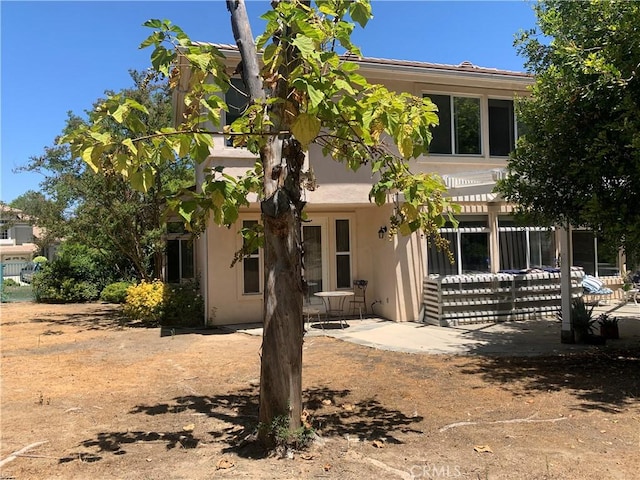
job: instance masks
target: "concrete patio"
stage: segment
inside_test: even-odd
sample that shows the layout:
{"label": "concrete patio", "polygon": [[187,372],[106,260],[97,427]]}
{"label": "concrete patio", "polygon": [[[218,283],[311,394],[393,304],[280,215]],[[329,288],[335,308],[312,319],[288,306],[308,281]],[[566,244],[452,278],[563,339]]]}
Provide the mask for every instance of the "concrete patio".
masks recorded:
{"label": "concrete patio", "polygon": [[[415,353],[465,355],[504,355],[517,356],[548,355],[578,351],[596,348],[614,349],[640,345],[640,307],[632,302],[624,304],[613,301],[608,305],[594,307],[594,317],[602,313],[608,313],[619,318],[620,340],[608,340],[605,346],[574,345],[560,343],[560,322],[554,318],[513,322],[488,323],[450,327],[441,327],[412,322],[397,323],[374,317],[359,319],[348,319],[346,328],[342,329],[338,321],[333,320],[323,326],[316,320],[306,325],[306,339],[323,335],[373,348],[400,352]],[[260,324],[226,326],[221,328],[252,335],[262,335],[262,328]]]}

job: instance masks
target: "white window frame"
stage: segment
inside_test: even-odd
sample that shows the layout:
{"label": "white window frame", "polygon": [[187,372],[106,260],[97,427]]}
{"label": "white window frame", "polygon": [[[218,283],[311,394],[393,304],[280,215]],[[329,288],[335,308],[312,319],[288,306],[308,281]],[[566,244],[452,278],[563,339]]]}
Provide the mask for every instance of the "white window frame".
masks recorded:
{"label": "white window frame", "polygon": [[[254,298],[263,294],[264,290],[264,255],[263,248],[258,248],[257,253],[253,253],[243,258],[239,263],[238,283],[239,287],[238,291],[241,298]],[[245,260],[258,258],[258,285],[259,287],[258,292],[245,292]],[[260,219],[257,217],[246,217],[241,219],[243,229],[245,226],[245,222],[255,222],[259,223]],[[241,235],[238,235],[239,242],[238,245],[238,250],[243,247],[243,239]]]}
{"label": "white window frame", "polygon": [[[329,218],[322,216],[324,217],[313,217],[309,218],[309,221],[304,223],[303,227],[307,226],[320,227],[321,237],[321,257],[322,279],[322,284],[325,290],[329,289],[330,282],[329,251]],[[309,298],[310,303],[323,304],[320,298],[316,296],[317,302],[315,302],[313,298]],[[304,241],[304,235],[303,237],[303,243]]]}
{"label": "white window frame", "polygon": [[512,106],[513,116],[512,118],[514,135],[513,147],[514,149],[518,138],[518,130],[515,100],[515,98],[511,97],[504,97],[489,95],[486,99],[486,126],[487,124],[486,133],[486,151],[489,157],[498,158],[508,158],[508,155],[504,156],[500,155],[491,155],[490,132],[490,126],[491,128],[490,120],[489,101],[491,100],[508,101],[512,102]]}
{"label": "white window frame", "polygon": [[0,240],[7,240],[11,238],[9,234],[9,230],[10,228],[9,223],[3,220],[0,220]]}
{"label": "white window frame", "polygon": [[[184,225],[182,221],[169,220],[166,225],[166,230],[168,230],[170,224],[176,224],[180,226],[180,231],[172,232],[167,232],[165,238],[168,246],[168,241],[178,241],[178,259],[179,279],[179,283],[183,283],[183,281],[194,281],[196,277],[196,268],[197,258],[195,238],[184,229]],[[191,266],[193,273],[193,277],[187,278],[183,276],[183,270],[184,272],[182,250],[184,241],[191,241],[193,244],[193,265]],[[165,253],[165,273],[164,277],[166,281],[169,281],[168,263],[169,259],[168,253]]]}
{"label": "white window frame", "polygon": [[[501,227],[498,227],[498,238],[499,244],[498,248],[501,255],[500,240],[500,233],[509,232],[525,232],[526,261],[526,265],[524,268],[528,269],[535,267],[539,267],[539,265],[531,265],[531,240],[530,236],[531,232],[555,232],[555,227],[548,228],[544,227],[526,226],[505,226]],[[550,267],[555,267],[555,265],[550,265]],[[557,256],[556,258],[556,264],[557,262]]]}
{"label": "white window frame", "polygon": [[[347,290],[352,288],[353,278],[354,278],[353,265],[354,240],[353,229],[353,217],[349,215],[336,215],[332,220],[332,240],[333,254],[333,283],[335,286],[336,290]],[[344,221],[348,222],[348,229],[349,251],[338,251],[337,238],[337,221]],[[349,286],[338,287],[338,257],[348,257],[349,273]]]}
{"label": "white window frame", "polygon": [[[486,143],[484,138],[485,122],[485,117],[489,117],[483,112],[488,111],[488,104],[485,97],[480,94],[475,94],[448,92],[429,91],[423,91],[423,98],[435,95],[449,97],[450,123],[450,147],[451,153],[444,153],[434,152],[429,154],[433,156],[479,157],[483,157],[486,149]],[[456,130],[454,98],[469,98],[478,100],[479,108],[478,128],[480,151],[479,153],[456,153]]]}

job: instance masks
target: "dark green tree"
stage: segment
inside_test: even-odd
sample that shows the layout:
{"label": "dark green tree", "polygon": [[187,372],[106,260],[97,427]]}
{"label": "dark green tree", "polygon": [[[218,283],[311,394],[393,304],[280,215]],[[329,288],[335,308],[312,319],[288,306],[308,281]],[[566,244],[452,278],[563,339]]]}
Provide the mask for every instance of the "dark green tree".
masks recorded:
{"label": "dark green tree", "polygon": [[592,1],[574,2],[547,0],[535,5],[539,28],[521,33],[516,42],[520,52],[527,60],[527,67],[536,77],[530,97],[519,101],[518,114],[525,133],[520,139],[509,163],[509,177],[500,183],[498,188],[505,198],[517,204],[520,210],[538,223],[583,226],[591,229],[611,246],[624,248],[628,256],[638,257],[640,244],[640,3],[623,1]]}
{"label": "dark green tree", "polygon": [[[120,276],[150,279],[158,276],[161,271],[164,248],[162,239],[168,197],[180,189],[195,182],[192,163],[185,158],[176,158],[175,162],[165,164],[146,191],[134,188],[129,181],[113,170],[105,170],[96,175],[79,156],[73,155],[68,144],[55,144],[45,148],[43,155],[31,158],[29,163],[23,170],[42,173],[45,177],[41,184],[42,193],[30,193],[18,202],[25,205],[25,211],[37,218],[38,225],[44,228],[50,236],[91,247],[102,253],[106,262],[111,264]],[[125,96],[134,99],[146,108],[146,112],[139,120],[143,131],[154,132],[172,124],[171,95],[166,81],[158,81],[155,77],[131,71],[134,86],[118,93],[106,92],[109,97]],[[104,126],[112,135],[124,141],[132,132],[117,121],[107,121]],[[86,124],[82,117],[69,113],[63,134]],[[99,98],[94,105],[100,105],[104,100]],[[36,197],[47,201],[35,202]]]}

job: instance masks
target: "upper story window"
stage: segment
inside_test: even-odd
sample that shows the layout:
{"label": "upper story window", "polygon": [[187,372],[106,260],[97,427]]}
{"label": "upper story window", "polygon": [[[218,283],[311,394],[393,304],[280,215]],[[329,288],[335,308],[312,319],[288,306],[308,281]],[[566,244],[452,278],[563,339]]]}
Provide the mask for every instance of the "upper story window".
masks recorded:
{"label": "upper story window", "polygon": [[510,100],[488,99],[488,106],[489,132],[489,148],[491,156],[508,156],[514,150],[516,137],[515,126],[514,102]]}
{"label": "upper story window", "polygon": [[0,239],[4,240],[9,239],[9,226],[8,226],[6,221],[2,220],[0,220]]}
{"label": "upper story window", "polygon": [[[240,78],[231,78],[231,84],[225,95],[225,100],[229,109],[225,114],[225,125],[230,125],[243,114],[248,104],[249,99],[247,93],[247,89],[242,79]],[[233,144],[230,138],[226,143],[228,147]]]}
{"label": "upper story window", "polygon": [[513,100],[490,98],[485,102],[476,97],[467,97],[442,94],[426,94],[438,108],[439,125],[432,130],[433,138],[428,151],[432,154],[483,155],[482,126],[483,121],[488,121],[488,129],[489,137],[484,143],[488,146],[489,156],[507,156],[514,150],[517,134],[515,113]]}
{"label": "upper story window", "polygon": [[472,97],[460,97],[438,94],[427,95],[438,108],[439,124],[432,132],[433,137],[429,150],[431,154],[455,154],[462,155],[469,154],[476,155],[482,153],[481,142],[480,99]]}

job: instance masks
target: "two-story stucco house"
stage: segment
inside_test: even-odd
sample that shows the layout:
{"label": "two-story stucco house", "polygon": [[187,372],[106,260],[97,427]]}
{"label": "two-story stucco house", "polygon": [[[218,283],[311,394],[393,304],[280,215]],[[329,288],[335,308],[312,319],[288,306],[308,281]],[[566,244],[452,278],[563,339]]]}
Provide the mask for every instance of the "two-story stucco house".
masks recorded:
{"label": "two-story stucco house", "polygon": [[[392,206],[380,208],[369,202],[368,195],[372,181],[371,172],[364,168],[354,173],[323,155],[319,148],[310,148],[307,160],[315,175],[319,187],[306,193],[308,221],[303,224],[306,278],[310,287],[308,302],[322,304],[313,294],[319,291],[352,290],[354,280],[367,280],[366,303],[367,312],[395,321],[422,321],[425,317],[425,296],[433,294],[436,302],[442,301],[425,287],[425,280],[470,274],[481,275],[543,266],[556,267],[558,252],[554,232],[540,228],[517,226],[511,214],[512,208],[491,191],[503,173],[509,156],[519,132],[514,112],[514,97],[527,95],[527,88],[533,81],[532,77],[523,73],[479,67],[467,62],[456,66],[373,58],[357,60],[361,72],[371,82],[384,84],[390,89],[429,97],[439,108],[440,125],[434,130],[429,155],[411,163],[414,172],[435,172],[443,177],[455,202],[462,206],[459,228],[445,228],[441,231],[450,241],[456,263],[451,265],[444,253],[430,247],[419,234],[389,239],[385,234]],[[210,225],[196,243],[193,257],[206,301],[209,324],[224,324],[258,322],[262,320],[263,262],[260,250],[230,269],[233,253],[241,247],[241,238],[237,232],[244,224],[260,221],[260,207],[254,202],[231,229]],[[208,165],[224,165],[228,173],[242,174],[253,165],[255,158],[246,150],[229,146],[221,135],[215,142]],[[617,267],[598,262],[596,245],[592,236],[576,232],[576,239],[586,244],[575,263],[591,270]],[[225,123],[230,124],[244,104],[243,97],[232,91],[226,100],[231,107]],[[233,46],[220,45],[232,72],[239,60],[237,49]]]}
{"label": "two-story stucco house", "polygon": [[40,249],[35,242],[35,238],[38,233],[38,229],[32,225],[31,219],[20,210],[9,207],[4,204],[0,206],[0,262],[3,266],[3,276],[17,279],[21,268],[34,257],[38,253]]}

